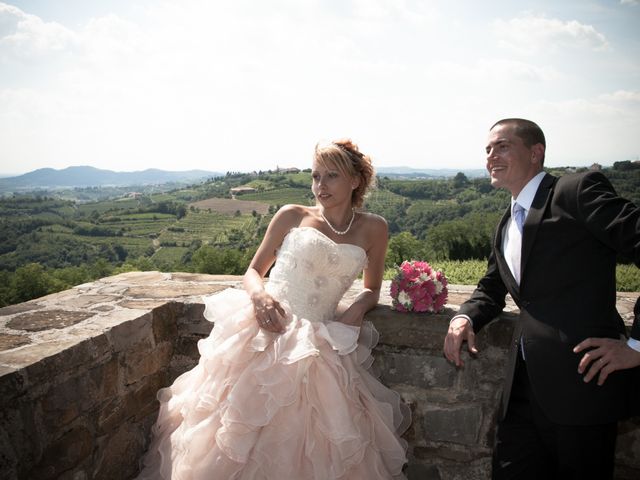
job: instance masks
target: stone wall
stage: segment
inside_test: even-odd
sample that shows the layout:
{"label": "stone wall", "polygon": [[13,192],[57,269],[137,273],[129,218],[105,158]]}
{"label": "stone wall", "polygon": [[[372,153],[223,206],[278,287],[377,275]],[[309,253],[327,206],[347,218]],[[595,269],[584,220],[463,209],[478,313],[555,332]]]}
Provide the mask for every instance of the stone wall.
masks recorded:
{"label": "stone wall", "polygon": [[[207,335],[213,325],[203,320],[201,295],[240,286],[240,278],[189,274],[148,272],[122,274],[18,305],[0,309],[0,479],[132,479],[137,472],[137,462],[146,447],[157,410],[155,392],[197,362],[197,340]],[[380,305],[366,316],[380,332],[380,342],[375,352],[376,366],[384,382],[399,391],[413,411],[413,425],[407,433],[410,461],[407,469],[408,479],[490,479],[490,457],[507,347],[512,337],[513,304],[503,316],[483,330],[477,339],[480,355],[472,359],[465,354],[466,367],[459,370],[447,363],[440,352],[450,316],[473,289],[452,286],[447,311],[441,315],[401,314],[390,310],[388,297],[381,298]],[[640,418],[621,423],[617,452],[616,479],[640,478]],[[631,319],[631,311],[637,294],[620,294],[617,305],[627,321]],[[357,284],[346,296],[355,295]]]}

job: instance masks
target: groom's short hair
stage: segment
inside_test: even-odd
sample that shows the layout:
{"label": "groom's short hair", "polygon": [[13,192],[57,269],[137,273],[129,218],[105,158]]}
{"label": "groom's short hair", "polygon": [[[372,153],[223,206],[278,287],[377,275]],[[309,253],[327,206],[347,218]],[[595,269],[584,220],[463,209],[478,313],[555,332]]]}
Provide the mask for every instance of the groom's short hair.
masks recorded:
{"label": "groom's short hair", "polygon": [[[490,129],[490,130],[500,125],[505,125],[509,126],[513,129],[513,133],[522,140],[525,146],[529,148],[536,144],[542,144],[546,148],[546,141],[545,136],[542,130],[535,122],[520,118],[507,118],[497,121]],[[544,153],[541,160],[541,166],[544,162]]]}

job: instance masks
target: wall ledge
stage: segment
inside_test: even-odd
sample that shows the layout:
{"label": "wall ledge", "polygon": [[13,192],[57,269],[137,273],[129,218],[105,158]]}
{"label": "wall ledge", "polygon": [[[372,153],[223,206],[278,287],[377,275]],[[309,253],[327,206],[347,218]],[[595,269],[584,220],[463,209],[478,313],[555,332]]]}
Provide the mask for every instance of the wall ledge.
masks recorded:
{"label": "wall ledge", "polygon": [[[198,362],[197,341],[208,334],[213,325],[202,318],[203,307],[202,296],[229,288],[242,288],[241,277],[183,273],[131,272],[88,283],[69,290],[0,309],[0,470],[6,479],[132,479],[137,470],[137,462],[148,443],[150,428],[157,412],[156,391]],[[505,313],[476,336],[481,353],[472,359],[465,352],[466,368],[457,370],[442,357],[442,342],[452,315],[472,291],[474,287],[450,285],[449,301],[443,314],[404,314],[391,310],[387,281],[379,305],[367,315],[381,335],[374,353],[382,381],[397,390],[413,411],[413,425],[407,433],[410,461],[407,471],[409,479],[440,478],[490,479],[490,457],[505,360],[517,308],[510,301]],[[640,478],[640,417],[620,423],[616,464],[616,479]],[[618,308],[628,326],[632,323],[636,293],[619,293]],[[353,298],[362,286],[358,281],[345,297]]]}

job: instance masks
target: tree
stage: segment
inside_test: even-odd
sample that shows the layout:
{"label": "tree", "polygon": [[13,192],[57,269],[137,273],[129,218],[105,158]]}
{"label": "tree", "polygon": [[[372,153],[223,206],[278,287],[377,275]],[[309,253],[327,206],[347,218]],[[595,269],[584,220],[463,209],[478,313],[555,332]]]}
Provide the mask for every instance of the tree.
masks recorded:
{"label": "tree", "polygon": [[427,246],[437,260],[458,260],[481,259],[487,258],[491,251],[491,244],[495,227],[502,213],[493,213],[488,215],[480,213],[472,213],[462,218],[442,223],[430,229],[427,233]]}
{"label": "tree", "polygon": [[246,270],[248,263],[242,252],[236,249],[223,249],[214,247],[210,245],[204,245],[193,254],[192,259],[192,265],[194,270],[200,273],[217,274],[238,275],[243,274]]}
{"label": "tree", "polygon": [[386,268],[390,268],[395,265],[399,265],[405,260],[425,260],[425,252],[424,243],[419,240],[410,233],[405,231],[394,236],[390,239],[387,250],[385,261]]}
{"label": "tree", "polygon": [[453,180],[453,184],[454,188],[458,189],[459,188],[463,188],[469,185],[469,181],[466,175],[462,172],[458,172],[455,176]]}
{"label": "tree", "polygon": [[15,303],[19,303],[24,301],[43,296],[49,293],[48,284],[49,278],[45,271],[44,267],[38,263],[30,263],[17,269],[13,277],[13,294]]}

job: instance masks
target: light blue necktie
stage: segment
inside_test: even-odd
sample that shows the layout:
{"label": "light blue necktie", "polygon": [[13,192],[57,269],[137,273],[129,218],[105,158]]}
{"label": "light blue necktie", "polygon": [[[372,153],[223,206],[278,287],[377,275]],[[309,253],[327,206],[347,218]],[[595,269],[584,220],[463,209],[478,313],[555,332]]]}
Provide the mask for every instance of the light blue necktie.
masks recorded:
{"label": "light blue necktie", "polygon": [[513,216],[519,231],[521,235],[523,231],[523,226],[525,218],[525,209],[521,205],[516,202],[513,207]]}
{"label": "light blue necktie", "polygon": [[[520,233],[522,235],[523,230],[523,226],[525,218],[525,209],[519,204],[516,201],[513,206],[513,213],[512,211],[513,218]],[[525,359],[524,344],[523,338],[521,335],[520,340],[520,352],[523,359]],[[518,269],[516,277],[519,284],[520,280],[520,256],[518,253],[518,265],[516,268]],[[522,244],[521,243],[521,237],[518,243]]]}
{"label": "light blue necktie", "polygon": [[508,243],[505,247],[505,257],[507,258],[509,266],[514,278],[519,286],[520,280],[521,259],[522,241],[522,236],[525,213],[525,209],[517,202],[513,204],[512,211],[512,217],[508,233]]}

